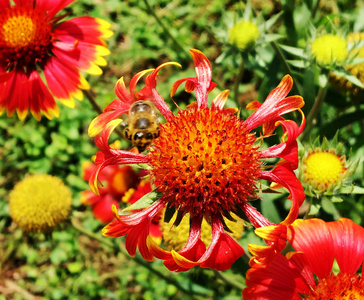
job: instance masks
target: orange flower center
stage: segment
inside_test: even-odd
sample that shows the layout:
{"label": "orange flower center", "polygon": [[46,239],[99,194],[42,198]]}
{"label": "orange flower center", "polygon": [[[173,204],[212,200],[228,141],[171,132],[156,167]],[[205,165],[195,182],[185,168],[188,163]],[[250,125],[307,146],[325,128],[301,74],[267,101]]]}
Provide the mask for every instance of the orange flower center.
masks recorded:
{"label": "orange flower center", "polygon": [[345,300],[364,299],[364,281],[358,274],[352,275],[344,273],[340,273],[337,275],[333,275],[327,278],[321,279],[315,289],[309,296],[306,300]]}
{"label": "orange flower center", "polygon": [[154,141],[154,145],[150,147],[151,171],[155,183],[159,190],[163,193],[162,200],[169,202],[171,206],[192,216],[201,215],[207,217],[235,210],[235,206],[255,197],[256,183],[260,170],[260,165],[258,148],[254,134],[248,132],[245,128],[242,120],[233,115],[229,115],[216,109],[200,109],[194,107],[179,112],[171,121],[161,125],[161,136]]}
{"label": "orange flower center", "polygon": [[26,67],[33,68],[35,63],[41,63],[47,58],[51,48],[52,34],[51,24],[49,18],[44,14],[37,11],[30,6],[17,6],[19,5],[6,9],[4,13],[0,15],[0,63],[3,64],[6,69],[10,70],[16,67],[22,68]]}

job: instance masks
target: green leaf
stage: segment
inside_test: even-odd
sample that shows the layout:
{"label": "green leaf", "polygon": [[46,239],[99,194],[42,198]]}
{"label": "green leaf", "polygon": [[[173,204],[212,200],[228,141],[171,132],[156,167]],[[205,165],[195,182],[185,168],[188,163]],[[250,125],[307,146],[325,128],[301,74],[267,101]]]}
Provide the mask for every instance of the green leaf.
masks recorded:
{"label": "green leaf", "polygon": [[264,29],[267,30],[268,30],[277,22],[284,12],[285,11],[282,11],[274,15],[268,20],[264,23]]}
{"label": "green leaf", "polygon": [[122,212],[127,212],[135,210],[143,209],[148,207],[161,198],[162,194],[163,193],[158,192],[155,190],[145,195],[141,198],[138,201],[122,210]]}
{"label": "green leaf", "polygon": [[305,59],[308,59],[308,57],[303,49],[289,46],[279,44],[279,48],[280,47],[285,51],[293,55],[298,56]]}
{"label": "green leaf", "polygon": [[264,37],[264,42],[269,43],[275,41],[276,41],[283,38],[285,36],[278,34],[266,34]]}
{"label": "green leaf", "polygon": [[339,189],[339,192],[342,194],[364,194],[364,188],[362,187],[356,186],[350,185],[352,186],[345,186]]}
{"label": "green leaf", "polygon": [[299,60],[286,60],[286,62],[294,66],[294,67],[301,68],[306,68],[306,66],[307,66],[305,61]]}

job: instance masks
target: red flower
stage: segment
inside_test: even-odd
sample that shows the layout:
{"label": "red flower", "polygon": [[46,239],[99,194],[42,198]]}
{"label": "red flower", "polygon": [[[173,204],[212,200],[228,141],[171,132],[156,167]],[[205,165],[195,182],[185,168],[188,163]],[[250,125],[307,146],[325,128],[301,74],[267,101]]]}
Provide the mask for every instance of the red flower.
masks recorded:
{"label": "red flower", "polygon": [[[99,166],[90,180],[90,187],[97,193],[97,180],[100,170],[109,165],[118,164],[147,164],[151,180],[156,187],[152,199],[154,203],[140,212],[119,216],[114,208],[117,219],[104,228],[103,234],[112,237],[126,235],[126,246],[128,253],[134,256],[138,245],[141,255],[147,260],[152,260],[156,257],[163,260],[168,269],[175,271],[185,271],[196,265],[225,271],[244,251],[224,230],[229,230],[222,220],[222,216],[232,219],[229,211],[241,216],[245,214],[256,228],[269,225],[269,233],[268,246],[254,248],[259,255],[269,257],[284,247],[286,241],[285,224],[290,224],[296,219],[299,207],[304,199],[303,189],[293,171],[298,166],[297,144],[296,139],[304,127],[304,118],[300,127],[293,121],[284,119],[281,115],[297,110],[305,104],[300,96],[293,96],[286,98],[293,84],[290,76],[285,76],[277,88],[270,93],[264,103],[252,105],[258,110],[245,120],[239,119],[236,114],[237,109],[223,108],[228,96],[228,91],[221,92],[212,102],[211,107],[207,105],[208,93],[216,86],[212,81],[212,71],[209,60],[199,50],[191,50],[197,77],[178,80],[172,87],[172,96],[182,82],[186,82],[185,88],[187,92],[195,91],[197,101],[174,115],[156,90],[156,77],[162,67],[176,63],[165,63],[153,70],[147,70],[139,73],[131,79],[129,94],[121,77],[114,89],[119,98],[106,107],[103,113],[92,121],[89,131],[99,149],[95,163]],[[160,135],[148,149],[147,155],[109,148],[108,141],[110,134],[121,121],[115,118],[123,113],[127,113],[130,106],[135,100],[150,100],[166,119],[166,123],[160,125]],[[258,179],[265,179],[287,188],[291,194],[292,206],[288,215],[281,225],[274,226],[247,202],[257,199]],[[179,251],[166,251],[159,247],[149,236],[149,227],[154,217],[162,211],[165,211],[163,219],[168,222],[173,215],[178,214],[174,225],[178,226],[180,220],[187,212],[190,216],[190,235],[185,247]],[[278,126],[282,126],[284,133],[281,143],[268,149],[260,150],[260,143],[252,130],[257,126],[271,124],[264,130],[271,132]],[[201,239],[201,222],[204,217],[211,226],[213,239],[207,249]],[[146,86],[136,94],[135,89],[137,82],[147,71],[152,73],[145,78]],[[278,157],[284,158],[277,165],[270,167],[263,165],[264,159]]]}
{"label": "red flower", "polygon": [[[98,178],[102,183],[103,187],[99,188],[99,195],[95,195],[91,190],[83,191],[81,199],[82,203],[87,205],[91,205],[94,214],[96,218],[105,223],[112,221],[114,218],[111,208],[114,204],[119,210],[119,203],[128,191],[133,193],[137,188],[140,181],[136,172],[129,166],[115,166],[108,166],[102,170]],[[83,165],[83,178],[88,181],[90,179],[92,172],[97,168],[92,162],[88,162]],[[145,190],[145,194],[151,191],[150,186],[149,189]],[[139,195],[140,198],[143,195]],[[128,202],[129,198],[126,202]]]}
{"label": "red flower", "polygon": [[[111,26],[101,19],[88,17],[80,17],[61,22],[66,15],[55,16],[59,11],[75,0],[14,0],[14,5],[8,0],[0,0],[0,57],[0,115],[6,110],[9,118],[16,110],[19,118],[24,119],[28,113],[28,108],[37,120],[41,120],[41,111],[49,119],[59,116],[59,111],[54,99],[56,98],[64,104],[70,107],[74,107],[74,98],[82,101],[83,95],[81,89],[89,89],[90,87],[80,71],[92,74],[101,74],[102,70],[98,67],[106,65],[106,61],[102,56],[109,54],[108,50],[105,46],[104,38],[110,37],[113,33],[107,29]],[[47,86],[39,75],[43,71]]]}
{"label": "red flower", "polygon": [[[268,264],[261,264],[251,259],[251,268],[247,273],[246,282],[247,288],[243,290],[243,299],[265,300],[280,300],[319,299],[323,300],[336,299],[364,299],[364,278],[355,273],[364,262],[364,228],[347,219],[342,219],[338,221],[326,223],[318,218],[309,220],[296,220],[288,229],[288,240],[297,251],[290,252],[285,256],[279,254]],[[341,271],[336,275],[333,270],[333,265],[335,258]]]}

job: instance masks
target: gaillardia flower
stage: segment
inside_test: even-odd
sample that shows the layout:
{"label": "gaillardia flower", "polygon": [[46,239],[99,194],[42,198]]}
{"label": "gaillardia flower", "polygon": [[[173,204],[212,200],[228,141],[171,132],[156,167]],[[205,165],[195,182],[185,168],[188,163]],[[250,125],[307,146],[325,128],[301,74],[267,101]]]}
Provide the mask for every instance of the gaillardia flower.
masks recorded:
{"label": "gaillardia flower", "polygon": [[58,178],[47,174],[41,175],[34,175],[26,177],[25,179],[16,184],[10,195],[9,205],[10,209],[10,214],[15,223],[17,223],[23,231],[35,233],[45,233],[53,230],[56,225],[67,218],[72,202],[72,197],[70,189]]}
{"label": "gaillardia flower", "polygon": [[249,21],[240,21],[232,26],[229,30],[229,43],[235,45],[242,50],[249,50],[253,48],[259,35],[259,31],[257,25]]}
{"label": "gaillardia flower", "polygon": [[[102,74],[100,67],[106,65],[106,60],[102,57],[110,53],[105,45],[104,39],[111,36],[112,32],[108,30],[109,24],[101,19],[89,17],[80,17],[61,22],[66,15],[56,16],[59,11],[75,0],[14,0],[13,6],[9,0],[0,0],[0,115],[6,110],[9,117],[16,111],[19,118],[24,119],[28,113],[28,108],[37,120],[41,120],[41,112],[49,119],[60,116],[54,97],[69,107],[74,107],[74,98],[82,101],[83,95],[81,89],[85,90],[90,88],[85,78],[81,75],[80,71],[92,74]],[[45,76],[46,85],[40,75],[41,71]]]}
{"label": "gaillardia flower", "polygon": [[[221,92],[208,107],[208,93],[216,86],[212,81],[212,71],[210,63],[203,53],[194,49],[191,52],[197,76],[178,80],[172,85],[171,96],[173,96],[180,85],[185,82],[185,91],[190,92],[195,91],[197,101],[173,114],[156,89],[156,77],[161,68],[167,65],[180,65],[176,63],[165,63],[153,70],[142,71],[131,79],[129,94],[122,78],[116,83],[115,92],[119,98],[108,105],[102,114],[93,120],[89,129],[89,134],[94,137],[98,149],[95,162],[98,166],[90,181],[91,188],[97,193],[97,180],[99,172],[106,166],[114,164],[140,164],[147,170],[156,190],[136,203],[142,211],[126,215],[118,215],[114,208],[117,219],[103,229],[103,234],[111,237],[126,236],[126,248],[130,255],[135,255],[137,246],[144,259],[151,261],[156,257],[163,260],[168,269],[178,272],[187,270],[195,266],[220,270],[227,270],[235,260],[243,254],[243,250],[233,238],[227,234],[230,230],[223,218],[234,220],[230,212],[240,216],[246,215],[255,227],[269,226],[269,238],[276,235],[277,239],[269,240],[267,246],[258,247],[256,253],[267,256],[285,245],[285,237],[279,239],[284,228],[296,219],[299,207],[304,199],[303,189],[293,171],[298,165],[297,138],[304,128],[304,117],[301,126],[291,120],[285,120],[281,115],[298,110],[305,104],[300,96],[286,97],[293,84],[291,77],[287,75],[269,95],[263,104],[255,101],[248,108],[257,110],[244,121],[236,115],[237,109],[224,107],[228,94],[227,90]],[[167,121],[160,125],[160,136],[147,148],[148,152],[144,154],[110,148],[108,142],[111,133],[122,120],[114,118],[129,111],[129,107],[137,100],[150,100]],[[265,218],[247,202],[259,198],[260,186],[257,179],[265,179],[287,188],[291,195],[292,205],[289,214],[282,223],[276,226]],[[184,215],[189,214],[190,224],[189,236],[185,246],[179,251],[167,251],[158,246],[148,234],[151,220],[163,210],[164,221],[168,222],[176,214],[174,226],[178,226]],[[271,134],[277,126],[282,126],[284,132],[281,143],[267,149],[260,149],[261,139]],[[207,248],[201,238],[201,225],[204,218],[211,227],[211,242]],[[146,86],[135,94],[135,88],[138,81],[146,72],[152,72],[145,78]],[[263,164],[266,158],[283,158],[278,165],[270,166]],[[263,137],[257,138],[252,130],[263,124]]]}
{"label": "gaillardia flower", "polygon": [[307,195],[316,199],[320,198],[321,194],[332,195],[336,193],[340,193],[340,188],[345,186],[347,178],[354,173],[357,161],[351,159],[347,160],[346,156],[342,154],[343,144],[338,142],[338,135],[337,134],[330,142],[324,137],[321,145],[319,137],[315,140],[309,148],[304,151],[299,150],[299,153],[302,158],[299,168],[299,177]]}
{"label": "gaillardia flower", "polygon": [[[135,191],[140,181],[136,172],[129,166],[122,166],[112,165],[103,169],[98,178],[102,185],[99,189],[99,195],[95,195],[91,190],[82,191],[81,202],[86,205],[91,205],[93,213],[97,219],[105,223],[112,221],[114,217],[110,206],[115,205],[119,210],[119,204],[124,196],[129,191]],[[88,181],[89,180],[94,169],[97,168],[94,164],[90,162],[83,163],[83,178]]]}
{"label": "gaillardia flower", "polygon": [[311,49],[313,56],[316,60],[317,64],[321,66],[329,66],[333,64],[340,64],[346,60],[348,53],[347,48],[347,44],[344,38],[340,36],[332,34],[325,34],[318,37],[312,42]]}
{"label": "gaillardia flower", "polygon": [[[260,264],[251,259],[250,264],[252,268],[247,272],[246,279],[247,288],[243,290],[243,300],[254,300],[297,300],[301,299],[310,300],[349,299],[364,299],[364,278],[356,273],[364,261],[364,228],[347,219],[342,219],[338,221],[326,223],[319,219],[309,219],[307,220],[296,220],[288,229],[288,240],[296,251],[289,252],[286,256],[279,254],[268,264]],[[335,258],[340,271],[336,273],[333,268]]]}

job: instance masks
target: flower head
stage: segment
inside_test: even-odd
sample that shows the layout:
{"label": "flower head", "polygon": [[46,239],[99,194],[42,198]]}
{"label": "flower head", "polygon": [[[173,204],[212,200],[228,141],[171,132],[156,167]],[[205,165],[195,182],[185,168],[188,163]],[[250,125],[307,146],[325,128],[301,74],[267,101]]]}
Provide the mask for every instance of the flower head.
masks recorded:
{"label": "flower head", "polygon": [[[119,204],[126,193],[133,193],[137,187],[140,181],[136,172],[129,166],[122,166],[112,165],[114,166],[109,166],[103,169],[99,176],[99,180],[101,181],[103,186],[99,190],[99,195],[95,195],[91,190],[83,191],[81,199],[82,203],[87,205],[91,205],[94,214],[96,218],[105,223],[112,221],[115,217],[112,213],[111,206],[114,205],[119,209]],[[88,162],[83,165],[83,178],[88,181],[90,179],[92,172],[97,168],[92,162]]]}
{"label": "flower head", "polygon": [[[65,15],[59,17],[55,16],[58,12],[74,0],[37,1],[33,0],[14,1],[14,6],[7,0],[2,0],[0,10],[0,114],[7,110],[7,116],[12,116],[16,109],[19,118],[24,120],[30,108],[31,113],[37,120],[41,120],[41,113],[51,120],[53,116],[58,117],[59,113],[54,97],[69,107],[74,107],[74,98],[82,101],[83,95],[81,89],[89,89],[90,87],[80,71],[92,74],[102,74],[100,67],[106,65],[106,60],[102,57],[110,53],[105,46],[104,39],[111,36],[112,32],[108,30],[109,24],[101,19],[88,17],[80,17],[61,22]],[[40,76],[42,70],[47,84],[46,86]]]}
{"label": "flower head", "polygon": [[[244,251],[227,233],[229,229],[223,217],[234,221],[231,213],[246,215],[256,228],[269,225],[273,231],[276,227],[247,202],[257,199],[259,187],[257,179],[265,179],[287,188],[292,196],[292,207],[283,224],[291,224],[297,216],[299,207],[304,199],[303,189],[293,171],[298,166],[297,144],[296,139],[304,127],[304,117],[301,126],[291,120],[285,120],[281,115],[300,109],[304,103],[300,96],[286,97],[293,84],[291,76],[285,76],[277,88],[270,93],[263,104],[255,101],[248,108],[257,110],[248,118],[242,121],[236,114],[237,109],[224,107],[229,91],[222,91],[212,102],[211,107],[207,105],[208,93],[216,86],[212,81],[212,71],[210,63],[203,53],[193,49],[191,52],[197,76],[178,80],[172,86],[171,93],[172,97],[180,85],[185,82],[185,91],[190,92],[195,91],[197,101],[192,103],[185,110],[179,109],[177,114],[173,114],[156,89],[156,76],[162,67],[176,63],[165,63],[153,70],[147,70],[139,73],[131,79],[129,94],[122,79],[117,82],[115,90],[119,98],[107,106],[102,114],[93,120],[89,129],[90,135],[95,136],[95,142],[99,149],[95,162],[98,166],[90,180],[90,186],[97,193],[97,176],[103,168],[111,164],[145,164],[151,180],[156,188],[150,195],[142,198],[138,203],[142,211],[126,215],[118,215],[114,208],[117,219],[104,228],[103,234],[112,237],[127,235],[126,247],[130,255],[135,255],[137,245],[145,260],[152,260],[156,257],[162,259],[169,269],[175,271],[185,271],[197,265],[206,268],[226,270]],[[135,100],[150,100],[165,118],[166,122],[160,125],[160,136],[146,149],[150,151],[143,154],[109,148],[108,140],[112,131],[122,121],[114,118],[127,111]],[[185,245],[181,250],[166,251],[157,245],[148,235],[150,223],[160,211],[164,212],[164,221],[168,222],[176,215],[174,226],[178,227],[184,215],[189,214],[190,224],[189,236]],[[273,132],[277,126],[282,126],[284,133],[280,144],[267,149],[260,149],[261,139]],[[211,241],[207,248],[201,238],[201,226],[203,218],[211,227]],[[282,245],[274,240],[264,249],[259,249],[261,254],[267,255]],[[263,160],[274,157],[279,157],[283,159],[278,165],[263,167]],[[137,81],[148,72],[152,73],[145,78],[146,86],[135,94],[135,88]],[[258,139],[252,130],[263,124],[263,137]]]}
{"label": "flower head", "polygon": [[10,209],[10,214],[15,223],[19,225],[24,232],[40,232],[44,233],[50,231],[58,224],[67,218],[72,202],[71,192],[67,186],[66,187],[59,178],[48,175],[33,175],[28,177],[16,184],[10,195],[10,199],[9,203]]}
{"label": "flower head", "polygon": [[311,46],[311,50],[314,57],[319,65],[323,66],[327,66],[331,65],[335,63],[339,64],[343,62],[347,57],[348,52],[347,51],[347,44],[344,38],[337,35],[331,34],[324,34],[324,35],[317,37],[313,42]]}
{"label": "flower head", "polygon": [[[319,219],[310,219],[308,220],[296,220],[288,229],[288,240],[297,251],[290,252],[285,256],[279,254],[268,264],[260,264],[253,260],[249,263],[252,268],[247,272],[246,281],[247,288],[243,290],[243,298],[247,300],[252,299],[264,299],[277,300],[284,299],[291,300],[308,299],[312,300],[319,299],[362,299],[364,295],[364,278],[356,273],[359,268],[364,262],[364,228],[347,219],[342,219],[338,221],[326,223]],[[335,258],[338,264],[340,271],[335,275],[333,267]]]}
{"label": "flower head", "polygon": [[259,31],[257,25],[249,21],[240,21],[232,26],[229,30],[229,43],[235,45],[242,50],[249,50],[253,48],[259,35]]}
{"label": "flower head", "polygon": [[316,195],[315,199],[321,194],[331,194],[335,191],[338,191],[344,184],[345,179],[354,172],[354,167],[355,163],[350,160],[348,162],[346,156],[342,154],[343,143],[337,143],[337,134],[330,142],[324,137],[322,144],[319,144],[319,137],[313,143],[302,155],[302,161],[299,168],[301,181],[306,190],[306,194],[312,196]]}

